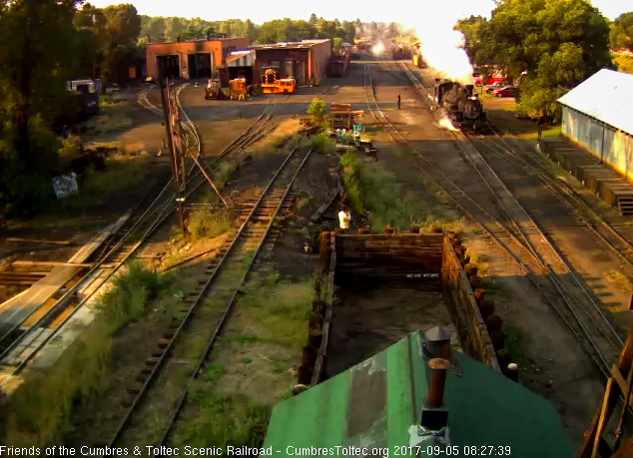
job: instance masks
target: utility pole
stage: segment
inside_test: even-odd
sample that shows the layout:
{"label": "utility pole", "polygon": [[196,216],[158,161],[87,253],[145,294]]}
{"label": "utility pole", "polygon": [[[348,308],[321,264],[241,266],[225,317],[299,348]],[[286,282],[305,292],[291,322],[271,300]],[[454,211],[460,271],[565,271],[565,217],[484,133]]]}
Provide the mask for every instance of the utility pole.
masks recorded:
{"label": "utility pole", "polygon": [[[176,156],[172,126],[172,113],[170,109],[168,86],[169,83],[167,78],[161,78],[160,80],[161,98],[165,123],[166,132],[168,140],[168,146],[170,150],[171,160],[173,179],[175,187],[175,195],[177,208],[179,215],[180,225],[184,236],[186,236],[186,230],[184,220],[181,193],[180,178]],[[167,97],[165,93],[167,90]]]}

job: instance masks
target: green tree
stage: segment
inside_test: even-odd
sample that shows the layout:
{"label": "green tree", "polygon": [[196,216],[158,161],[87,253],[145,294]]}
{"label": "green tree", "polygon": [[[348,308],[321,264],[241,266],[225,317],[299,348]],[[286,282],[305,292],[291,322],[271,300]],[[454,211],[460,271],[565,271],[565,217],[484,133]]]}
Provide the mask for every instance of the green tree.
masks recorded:
{"label": "green tree", "polygon": [[608,21],[586,0],[507,0],[499,3],[489,21],[476,18],[456,25],[464,34],[467,51],[472,58],[473,63],[479,66],[491,66],[502,71],[508,78],[520,82],[520,109],[533,116],[556,115],[556,98],[601,68],[611,64],[608,44],[609,30]]}
{"label": "green tree", "polygon": [[316,26],[318,19],[318,18],[315,13],[310,14],[309,23],[313,25],[314,26]]}
{"label": "green tree", "polygon": [[633,52],[633,11],[631,12],[624,13],[617,17],[613,23],[610,32],[610,41],[611,49],[617,50],[625,48]]}
{"label": "green tree", "polygon": [[306,112],[311,118],[311,124],[314,126],[325,126],[326,116],[326,103],[322,100],[318,98],[314,98],[311,103]]}
{"label": "green tree", "polygon": [[0,219],[13,214],[26,213],[39,208],[49,198],[51,190],[50,174],[56,163],[57,140],[47,127],[59,112],[59,107],[66,95],[66,81],[75,69],[73,47],[75,43],[75,30],[73,23],[76,1],[36,0],[17,0],[0,4],[0,113]]}
{"label": "green tree", "polygon": [[464,40],[463,49],[464,49],[472,65],[476,65],[475,61],[475,57],[484,44],[481,37],[481,30],[482,24],[487,23],[486,19],[480,16],[474,16],[472,15],[468,18],[457,21],[458,22],[453,29],[459,31],[463,34]]}
{"label": "green tree", "polygon": [[136,8],[130,4],[112,5],[102,10],[105,18],[105,37],[102,48],[103,58],[102,75],[106,82],[113,83],[125,83],[129,78],[128,68],[134,64],[136,59],[141,55],[142,51],[136,47],[141,29],[141,18],[138,14]]}
{"label": "green tree", "polygon": [[342,23],[342,27],[345,32],[344,40],[349,43],[353,43],[356,35],[356,27],[354,23],[345,21]]}
{"label": "green tree", "polygon": [[343,43],[343,39],[339,37],[335,37],[332,42],[332,49],[334,53],[336,53],[340,52]]}

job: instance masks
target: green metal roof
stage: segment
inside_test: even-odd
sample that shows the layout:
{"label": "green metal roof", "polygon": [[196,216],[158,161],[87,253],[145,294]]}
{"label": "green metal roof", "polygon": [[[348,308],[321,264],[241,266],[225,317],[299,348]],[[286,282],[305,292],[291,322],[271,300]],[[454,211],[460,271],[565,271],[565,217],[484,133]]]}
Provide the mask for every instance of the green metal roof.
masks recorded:
{"label": "green metal roof", "polygon": [[[409,427],[418,423],[422,401],[426,396],[430,371],[422,352],[423,333],[415,332],[377,355],[294,397],[281,402],[275,407],[269,424],[264,447],[273,447],[273,453],[294,454],[286,448],[332,448],[338,446],[349,447],[387,448],[392,457],[397,446],[409,446]],[[559,416],[551,403],[493,370],[461,353],[454,353],[457,370],[448,372],[444,400],[448,413],[448,425],[451,445],[459,447],[459,456],[464,456],[464,446],[510,446],[512,457],[572,457],[572,452]],[[330,453],[319,451],[311,456],[324,456]]]}

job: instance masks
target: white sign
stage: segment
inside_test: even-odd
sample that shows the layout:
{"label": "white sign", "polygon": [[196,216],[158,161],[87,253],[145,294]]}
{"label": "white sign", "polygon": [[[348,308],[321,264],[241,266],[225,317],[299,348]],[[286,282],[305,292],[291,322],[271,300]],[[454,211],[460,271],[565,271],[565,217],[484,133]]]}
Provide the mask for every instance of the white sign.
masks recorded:
{"label": "white sign", "polygon": [[58,199],[63,198],[73,193],[78,192],[78,188],[76,180],[76,173],[72,173],[68,175],[63,175],[56,177],[52,180],[55,193]]}

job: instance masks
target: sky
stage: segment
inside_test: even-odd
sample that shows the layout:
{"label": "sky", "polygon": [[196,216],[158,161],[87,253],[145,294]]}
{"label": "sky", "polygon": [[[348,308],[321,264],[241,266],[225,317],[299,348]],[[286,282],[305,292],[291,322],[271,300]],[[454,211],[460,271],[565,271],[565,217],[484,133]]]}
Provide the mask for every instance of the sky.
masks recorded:
{"label": "sky", "polygon": [[[352,21],[358,18],[364,21],[412,23],[416,16],[431,15],[438,4],[430,0],[401,0],[397,2],[375,2],[376,7],[372,8],[369,1],[363,3],[337,0],[321,0],[317,2],[299,1],[278,3],[282,8],[276,8],[269,6],[276,4],[263,0],[243,0],[236,4],[230,1],[215,2],[206,0],[180,0],[176,1],[164,0],[87,0],[92,4],[99,7],[124,3],[132,3],[140,14],[166,17],[175,16],[187,18],[199,17],[206,20],[249,19],[258,24],[270,20],[286,17],[307,20],[312,12],[326,19],[335,19]],[[494,4],[493,0],[440,0],[443,9],[450,11],[456,22],[460,17],[474,15],[489,16]],[[615,19],[619,14],[633,10],[632,0],[592,0],[592,4],[611,20]]]}

